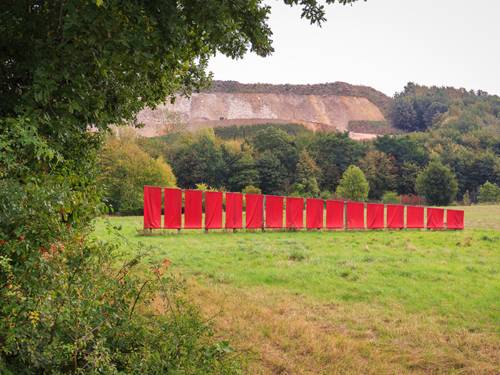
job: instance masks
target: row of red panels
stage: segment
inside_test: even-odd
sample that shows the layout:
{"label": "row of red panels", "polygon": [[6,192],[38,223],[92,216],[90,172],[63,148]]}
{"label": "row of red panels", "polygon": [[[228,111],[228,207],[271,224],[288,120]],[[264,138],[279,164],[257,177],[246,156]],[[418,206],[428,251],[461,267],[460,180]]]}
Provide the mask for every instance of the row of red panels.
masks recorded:
{"label": "row of red panels", "polygon": [[[326,200],[310,198],[285,197],[256,194],[225,193],[225,222],[223,226],[223,192],[205,192],[205,229],[241,229],[280,228],[299,229],[304,228],[304,205],[306,212],[306,229],[344,229],[381,229],[385,228],[396,229],[410,228],[449,229],[464,229],[464,211],[446,209],[446,227],[444,222],[445,210],[438,208],[427,208],[427,224],[424,223],[424,207],[416,206],[406,206],[406,226],[405,222],[405,205],[388,205],[372,203],[367,203],[366,222],[365,227],[365,204],[360,202],[347,202],[336,200]],[[201,229],[203,214],[203,192],[198,190],[186,190],[144,186],[144,229]],[[164,217],[163,226],[161,225],[162,207],[162,190],[164,190]],[[243,227],[243,197],[245,197],[246,211],[245,223]],[[184,191],[184,223],[182,223],[182,195]],[[283,214],[285,201],[286,224],[283,226]],[[326,220],[324,221],[325,201],[326,203]],[[385,223],[385,207],[387,207],[387,219]]]}

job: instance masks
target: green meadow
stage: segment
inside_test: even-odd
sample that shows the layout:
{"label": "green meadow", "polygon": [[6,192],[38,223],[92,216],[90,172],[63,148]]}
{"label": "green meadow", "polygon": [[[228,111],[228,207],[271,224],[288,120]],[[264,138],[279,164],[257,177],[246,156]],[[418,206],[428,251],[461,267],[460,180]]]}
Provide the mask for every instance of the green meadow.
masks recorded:
{"label": "green meadow", "polygon": [[500,325],[500,206],[466,206],[466,231],[396,231],[244,232],[173,232],[163,231],[147,236],[140,235],[143,217],[105,217],[97,221],[95,235],[102,240],[114,240],[118,234],[123,238],[123,244],[117,253],[117,261],[129,258],[137,252],[144,253],[145,266],[158,264],[167,259],[171,262],[170,271],[186,281],[187,291],[204,313],[213,318],[217,334],[230,340],[237,348],[249,353],[249,370],[253,373],[290,373],[383,372],[400,373],[457,372],[489,372],[499,368]]}

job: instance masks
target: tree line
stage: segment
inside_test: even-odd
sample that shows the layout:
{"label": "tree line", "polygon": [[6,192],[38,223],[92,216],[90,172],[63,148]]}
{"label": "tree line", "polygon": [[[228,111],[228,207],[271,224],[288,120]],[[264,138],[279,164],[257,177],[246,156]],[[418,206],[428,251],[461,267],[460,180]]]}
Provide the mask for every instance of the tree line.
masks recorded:
{"label": "tree line", "polygon": [[[491,135],[490,129],[474,127],[463,132],[465,119],[458,119],[443,126],[425,132],[396,135],[385,135],[369,141],[360,142],[350,139],[348,133],[299,131],[294,127],[266,125],[257,126],[255,131],[244,132],[239,127],[225,128],[222,137],[217,135],[218,129],[204,129],[197,132],[179,132],[156,138],[140,138],[132,139],[122,136],[120,142],[133,142],[135,149],[155,160],[161,160],[170,177],[165,179],[160,172],[154,181],[161,185],[174,184],[182,188],[196,188],[200,182],[216,189],[231,191],[245,191],[250,188],[268,194],[331,198],[335,196],[350,197],[350,193],[340,186],[341,178],[351,166],[358,168],[369,186],[365,194],[351,193],[363,200],[384,200],[403,195],[421,195],[431,204],[447,205],[453,201],[478,202],[480,189],[486,182],[497,187],[500,183],[499,139]],[[137,185],[136,209],[140,210],[142,206],[140,185]],[[142,174],[147,173],[148,168],[142,167]],[[125,148],[121,146],[117,150],[122,153]],[[116,179],[120,184],[124,179]]]}

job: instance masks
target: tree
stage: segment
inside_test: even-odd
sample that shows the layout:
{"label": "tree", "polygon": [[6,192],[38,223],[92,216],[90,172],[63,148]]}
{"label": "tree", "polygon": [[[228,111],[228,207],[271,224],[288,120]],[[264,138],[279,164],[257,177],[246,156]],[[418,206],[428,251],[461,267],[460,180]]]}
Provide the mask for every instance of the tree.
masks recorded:
{"label": "tree", "polygon": [[258,182],[258,172],[256,168],[255,163],[250,147],[246,145],[234,141],[223,144],[221,148],[222,152],[222,156],[224,176],[224,181],[223,185],[230,191],[241,191],[245,186],[254,185]]}
{"label": "tree", "polygon": [[500,202],[500,187],[495,184],[491,183],[488,181],[482,185],[479,190],[478,201],[480,203],[495,203]]}
{"label": "tree", "polygon": [[386,191],[395,189],[397,177],[396,170],[393,159],[384,153],[379,151],[369,151],[360,162],[359,165],[361,169],[364,173],[369,183],[370,189],[369,196],[370,198],[379,200]]}
{"label": "tree", "polygon": [[187,135],[171,153],[170,161],[180,187],[187,188],[194,188],[197,183],[204,182],[215,187],[223,187],[225,180],[224,164],[221,147],[216,139],[212,129],[205,129],[193,135]]}
{"label": "tree", "polygon": [[409,83],[403,92],[396,94],[391,110],[390,115],[391,120],[394,126],[405,131],[424,131],[432,126],[437,117],[441,114],[447,112],[449,107],[447,94],[439,90],[429,89]]}
{"label": "tree", "polygon": [[267,127],[257,132],[251,142],[256,152],[261,154],[266,151],[271,152],[277,157],[284,168],[285,168],[286,174],[283,178],[287,180],[285,184],[288,185],[293,182],[293,176],[298,158],[298,151],[292,137],[283,130],[275,127]]}
{"label": "tree", "polygon": [[[197,314],[184,310],[173,319],[139,316],[132,306],[141,298],[153,298],[159,281],[155,278],[142,286],[128,274],[137,260],[126,264],[119,272],[113,272],[110,257],[113,247],[88,238],[93,220],[102,211],[97,188],[97,153],[110,126],[133,122],[138,111],[147,106],[153,107],[176,94],[189,93],[207,83],[210,75],[205,72],[209,58],[218,52],[236,59],[250,50],[264,57],[272,52],[271,31],[267,23],[270,7],[256,1],[201,2],[194,0],[177,1],[57,0],[52,1],[8,0],[0,2],[0,197],[0,244],[1,248],[0,285],[14,288],[1,287],[0,334],[0,369],[1,373],[80,372],[122,373],[130,372],[145,373],[174,371],[193,373],[229,373],[225,355],[202,334],[207,332]],[[293,1],[285,3],[303,8],[302,16],[314,23],[324,22],[324,7],[316,1]],[[340,0],[344,5],[355,0]]]}
{"label": "tree", "polygon": [[458,188],[457,180],[451,169],[445,166],[440,161],[433,161],[417,176],[416,183],[416,189],[419,194],[424,197],[430,205],[447,205],[455,199]]}
{"label": "tree", "polygon": [[350,164],[356,164],[363,155],[366,146],[349,138],[349,134],[346,132],[344,133],[320,133],[315,135],[308,150],[322,172],[319,178],[319,182],[321,190],[328,190],[332,191],[338,184],[342,174]]}
{"label": "tree", "polygon": [[143,206],[143,185],[171,186],[176,186],[176,179],[170,166],[161,158],[153,159],[137,146],[133,139],[111,137],[106,143],[101,153],[100,160],[101,173],[99,176],[98,182],[103,186],[105,192],[104,197],[113,208],[115,212],[126,213],[141,213]]}
{"label": "tree", "polygon": [[429,157],[429,153],[422,141],[410,135],[392,136],[385,135],[377,138],[374,142],[374,145],[376,149],[394,157],[396,165],[400,166],[404,163],[409,162],[423,167],[428,163]]}
{"label": "tree", "polygon": [[396,189],[399,194],[415,194],[416,192],[415,188],[416,180],[418,174],[420,170],[419,166],[411,162],[405,162],[400,166],[399,171],[397,181],[396,180],[397,189]]}
{"label": "tree", "polygon": [[319,175],[320,171],[316,164],[309,154],[306,150],[302,150],[300,154],[296,169],[296,181],[292,189],[292,190],[296,195],[308,197],[317,197],[320,192],[317,180],[317,176]]}
{"label": "tree", "polygon": [[358,166],[350,165],[344,173],[336,190],[336,194],[340,197],[350,200],[357,201],[365,201],[367,200],[370,187],[361,169]]}
{"label": "tree", "polygon": [[287,190],[286,181],[287,172],[285,167],[281,163],[277,156],[270,151],[265,151],[256,161],[256,165],[259,176],[259,185],[263,193],[268,194],[282,194]]}

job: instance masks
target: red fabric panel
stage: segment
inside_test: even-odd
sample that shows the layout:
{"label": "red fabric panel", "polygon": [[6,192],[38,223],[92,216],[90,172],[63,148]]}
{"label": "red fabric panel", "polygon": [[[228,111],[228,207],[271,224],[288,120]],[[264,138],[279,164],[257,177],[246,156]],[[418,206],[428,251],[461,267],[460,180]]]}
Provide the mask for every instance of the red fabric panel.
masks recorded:
{"label": "red fabric panel", "polygon": [[243,195],[240,193],[226,193],[226,215],[225,228],[230,229],[238,229],[242,228],[242,221],[243,199]]}
{"label": "red fabric panel", "polygon": [[365,225],[364,224],[364,203],[358,202],[347,202],[347,229],[364,229]]}
{"label": "red fabric panel", "polygon": [[246,228],[251,229],[258,229],[262,228],[263,224],[263,195],[257,194],[245,194],[246,210]]}
{"label": "red fabric panel", "polygon": [[304,207],[304,199],[296,197],[286,197],[286,228],[304,228],[303,220],[304,212],[303,213]]}
{"label": "red fabric panel", "polygon": [[326,200],[326,228],[331,229],[344,229],[344,201],[330,200]]}
{"label": "red fabric panel", "polygon": [[450,229],[464,229],[464,211],[462,210],[452,210],[448,209],[447,212],[447,228]]}
{"label": "red fabric panel", "polygon": [[205,229],[222,229],[222,205],[223,197],[222,192],[205,192]]}
{"label": "red fabric panel", "polygon": [[268,195],[266,197],[265,210],[266,214],[265,223],[266,228],[283,228],[283,197],[279,196],[272,196]]}
{"label": "red fabric panel", "polygon": [[323,226],[323,215],[324,201],[321,199],[307,199],[306,204],[306,224],[308,229],[321,229]]}
{"label": "red fabric panel", "polygon": [[164,228],[171,229],[181,229],[182,209],[182,190],[178,189],[165,188],[164,191],[164,208],[165,206],[164,215]]}
{"label": "red fabric panel", "polygon": [[424,228],[424,209],[423,207],[415,206],[407,206],[407,220],[406,227],[409,228]]}
{"label": "red fabric panel", "polygon": [[427,208],[427,228],[432,229],[443,229],[444,227],[444,209],[436,208]]}
{"label": "red fabric panel", "polygon": [[384,229],[384,204],[379,204],[369,203],[367,206],[367,227],[370,229]]}
{"label": "red fabric panel", "polygon": [[156,229],[161,228],[161,219],[162,197],[162,190],[160,187],[144,186],[144,206],[143,215],[144,225],[144,229]]}
{"label": "red fabric panel", "polygon": [[184,228],[189,229],[200,229],[202,226],[202,192],[198,190],[185,190],[184,224]]}
{"label": "red fabric panel", "polygon": [[396,229],[400,229],[404,228],[404,206],[402,205],[387,205],[387,228]]}

